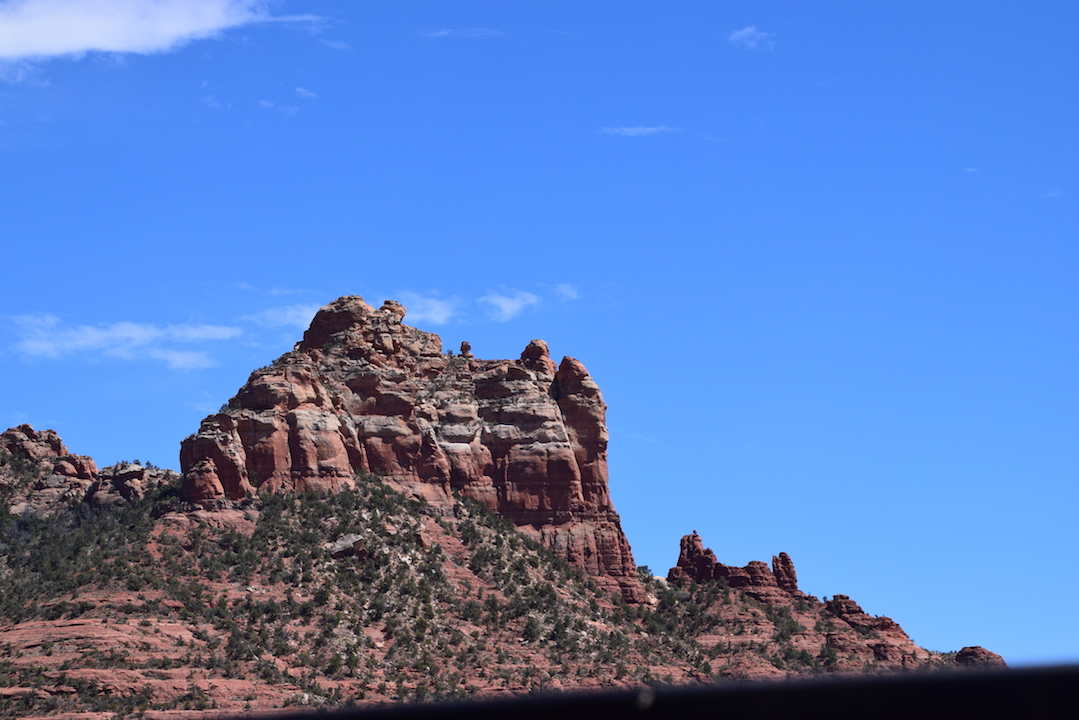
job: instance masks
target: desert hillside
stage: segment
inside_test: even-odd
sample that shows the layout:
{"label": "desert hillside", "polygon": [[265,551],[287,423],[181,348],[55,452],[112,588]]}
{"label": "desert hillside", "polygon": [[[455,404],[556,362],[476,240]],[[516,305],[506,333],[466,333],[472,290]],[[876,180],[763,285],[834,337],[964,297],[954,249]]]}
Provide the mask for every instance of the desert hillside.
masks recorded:
{"label": "desert hillside", "polygon": [[516,360],[477,360],[468,349],[443,353],[439,337],[402,324],[406,310],[392,301],[376,310],[354,295],[324,306],[295,350],[254,373],[242,389],[182,444],[180,474],[131,462],[99,469],[91,458],[71,453],[56,434],[23,425],[0,434],[0,715],[16,717],[85,713],[178,717],[222,710],[341,706],[582,689],[796,677],[816,674],[910,672],[1003,665],[1001,658],[977,646],[942,654],[916,646],[893,619],[869,616],[844,594],[821,599],[799,588],[794,562],[784,553],[743,568],[723,565],[695,532],[682,538],[678,563],[661,577],[635,565],[607,487],[605,404],[599,389],[579,360],[552,361],[543,341],[531,341]]}

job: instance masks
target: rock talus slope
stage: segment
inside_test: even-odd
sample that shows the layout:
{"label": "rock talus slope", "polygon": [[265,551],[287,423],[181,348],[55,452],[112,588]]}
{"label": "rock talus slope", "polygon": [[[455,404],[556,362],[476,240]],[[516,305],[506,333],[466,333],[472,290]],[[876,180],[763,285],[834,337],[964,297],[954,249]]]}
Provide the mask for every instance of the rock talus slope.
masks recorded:
{"label": "rock talus slope", "polygon": [[478,360],[464,344],[461,354],[443,353],[440,337],[403,324],[405,308],[390,300],[377,310],[358,296],[347,296],[322,307],[293,351],[255,372],[223,411],[204,419],[197,433],[182,441],[183,500],[207,507],[224,506],[256,492],[333,491],[352,486],[357,473],[373,473],[437,506],[451,507],[454,492],[483,503],[574,565],[595,576],[597,582],[633,601],[644,600],[631,552],[608,492],[606,406],[598,387],[581,362],[567,356],[556,366],[544,341],[532,340],[517,360]]}

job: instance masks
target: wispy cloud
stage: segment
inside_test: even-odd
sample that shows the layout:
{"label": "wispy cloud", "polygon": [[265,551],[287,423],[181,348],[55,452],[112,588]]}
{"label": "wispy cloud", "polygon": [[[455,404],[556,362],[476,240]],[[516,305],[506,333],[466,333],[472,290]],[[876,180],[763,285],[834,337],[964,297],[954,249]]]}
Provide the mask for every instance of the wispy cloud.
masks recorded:
{"label": "wispy cloud", "polygon": [[276,110],[288,115],[295,115],[299,112],[299,108],[289,105],[276,104],[269,101],[263,100],[259,102],[259,107],[264,110]]}
{"label": "wispy cloud", "polygon": [[270,327],[277,327],[288,326],[306,329],[319,309],[321,305],[308,303],[267,309],[254,314],[243,316],[239,319]]}
{"label": "wispy cloud", "polygon": [[526,308],[540,303],[540,297],[532,293],[518,290],[510,290],[507,294],[492,292],[480,298],[479,301],[489,305],[493,319],[502,322],[510,320],[517,316]]}
{"label": "wispy cloud", "polygon": [[438,325],[446,324],[457,312],[463,301],[456,297],[443,298],[422,295],[408,291],[397,293],[398,300],[406,307],[408,322],[427,322]]}
{"label": "wispy cloud", "polygon": [[758,48],[771,50],[775,47],[775,43],[773,39],[776,34],[759,31],[755,26],[748,26],[740,30],[735,31],[729,34],[727,40],[737,47],[749,49],[758,49]]}
{"label": "wispy cloud", "polygon": [[486,28],[440,28],[442,29],[426,30],[420,32],[421,36],[429,38],[477,38],[506,36],[505,32],[499,30]]}
{"label": "wispy cloud", "polygon": [[59,317],[47,314],[17,316],[13,318],[22,333],[22,339],[15,344],[15,349],[24,356],[56,359],[76,353],[94,354],[128,360],[148,358],[162,361],[173,369],[199,369],[214,364],[212,358],[203,351],[180,350],[170,345],[232,339],[243,333],[239,328],[215,325],[168,324],[164,325],[131,322],[65,327]]}
{"label": "wispy cloud", "polygon": [[320,39],[320,42],[330,48],[339,51],[349,51],[352,49],[350,44],[343,41]]}
{"label": "wispy cloud", "polygon": [[265,0],[16,0],[0,4],[0,59],[41,59],[59,56],[79,56],[88,52],[136,53],[143,54],[170,51],[194,40],[211,37],[227,29],[255,22],[311,20],[313,16],[273,17],[267,12]]}
{"label": "wispy cloud", "polygon": [[150,349],[147,354],[151,358],[164,361],[170,369],[188,370],[203,369],[214,366],[215,362],[209,354],[201,351],[184,351],[164,349]]}
{"label": "wispy cloud", "polygon": [[28,62],[16,60],[0,60],[0,82],[12,84],[20,84],[30,86],[46,87],[49,83],[41,69]]}
{"label": "wispy cloud", "polygon": [[625,137],[631,137],[646,136],[672,132],[678,132],[682,128],[670,127],[661,125],[650,127],[641,126],[627,127],[605,127],[601,129],[602,133],[619,135]]}
{"label": "wispy cloud", "polygon": [[554,285],[554,289],[561,299],[568,300],[577,299],[579,296],[578,290],[572,285],[564,283]]}
{"label": "wispy cloud", "polygon": [[296,87],[295,92],[298,97],[305,98],[314,98],[319,96],[315,92],[308,90],[302,87]]}
{"label": "wispy cloud", "polygon": [[1040,197],[1045,198],[1054,198],[1062,196],[1065,192],[1059,187],[1055,187],[1040,195]]}

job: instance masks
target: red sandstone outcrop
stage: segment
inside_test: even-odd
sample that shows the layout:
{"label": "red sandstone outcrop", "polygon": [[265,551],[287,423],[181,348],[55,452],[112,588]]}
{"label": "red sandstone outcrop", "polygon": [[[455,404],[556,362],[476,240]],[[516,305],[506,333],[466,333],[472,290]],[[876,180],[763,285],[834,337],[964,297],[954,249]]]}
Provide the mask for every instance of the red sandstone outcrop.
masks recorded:
{"label": "red sandstone outcrop", "polygon": [[35,431],[30,425],[24,424],[0,434],[0,452],[5,457],[0,469],[0,486],[3,490],[9,511],[15,514],[29,513],[38,514],[69,500],[82,500],[90,487],[97,481],[98,469],[91,458],[70,453],[54,430]]}
{"label": "red sandstone outcrop", "polygon": [[120,463],[99,470],[91,457],[71,453],[54,430],[37,431],[25,424],[0,433],[0,495],[12,514],[48,514],[65,503],[86,502],[95,505],[113,505],[143,497],[150,488],[172,481],[178,476],[175,472],[131,463]]}
{"label": "red sandstone outcrop", "polygon": [[122,462],[101,469],[96,482],[88,489],[86,500],[94,505],[118,505],[128,501],[142,499],[152,488],[171,482],[179,475],[174,471],[128,462]]}
{"label": "red sandstone outcrop", "polygon": [[687,579],[699,582],[721,579],[725,581],[729,587],[742,589],[749,595],[763,602],[789,604],[791,599],[805,596],[797,587],[797,577],[793,563],[785,552],[773,557],[773,570],[761,561],[752,561],[745,567],[728,566],[719,562],[711,549],[704,548],[700,535],[694,532],[681,538],[681,550],[677,565],[669,571],[668,579],[672,581]]}
{"label": "red sandstone outcrop", "polygon": [[772,567],[778,586],[791,593],[798,593],[797,576],[794,565],[790,557],[785,552],[781,552],[778,556],[773,556],[772,561]]}
{"label": "red sandstone outcrop", "polygon": [[[907,670],[940,666],[942,657],[917,646],[894,620],[883,616],[871,616],[846,595],[836,595],[826,603],[798,589],[794,564],[786,552],[773,557],[771,570],[764,562],[752,561],[744,567],[727,566],[719,562],[711,549],[706,548],[696,531],[681,538],[680,554],[676,566],[669,571],[668,580],[672,582],[719,582],[766,606],[765,616],[751,619],[755,630],[742,636],[741,642],[761,642],[754,635],[772,635],[771,642],[778,642],[778,632],[794,651],[803,651],[817,658],[828,670],[861,671],[871,668]],[[1000,656],[978,647],[965,648],[955,656],[953,667],[1007,667]],[[733,677],[766,677],[772,669],[735,668],[725,671]],[[697,638],[705,645],[720,642],[715,636]],[[750,622],[748,618],[732,617],[727,620]],[[728,635],[727,648],[734,642]],[[720,605],[720,614],[727,610]]]}
{"label": "red sandstone outcrop", "polygon": [[599,389],[581,362],[567,356],[556,366],[542,340],[532,340],[517,360],[478,360],[464,343],[461,354],[443,353],[439,336],[404,325],[405,308],[390,300],[377,310],[356,295],[341,298],[322,308],[294,350],[254,373],[222,412],[204,419],[198,433],[182,441],[183,500],[211,507],[242,499],[255,492],[314,491],[330,492],[353,485],[356,473],[372,473],[446,508],[453,491],[483,503],[610,588],[619,590],[631,601],[644,600],[632,555],[608,493],[606,407]]}
{"label": "red sandstone outcrop", "polygon": [[962,648],[956,655],[955,662],[960,667],[970,669],[990,669],[1007,667],[1007,664],[1001,656],[986,649],[980,646],[970,646]]}

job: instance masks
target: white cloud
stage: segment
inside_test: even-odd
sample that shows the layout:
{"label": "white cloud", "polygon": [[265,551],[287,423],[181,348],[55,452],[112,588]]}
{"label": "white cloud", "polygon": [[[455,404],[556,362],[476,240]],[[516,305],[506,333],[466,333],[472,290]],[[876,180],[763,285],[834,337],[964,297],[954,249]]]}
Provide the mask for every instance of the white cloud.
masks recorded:
{"label": "white cloud", "polygon": [[199,351],[182,351],[162,349],[152,349],[147,354],[152,358],[164,361],[169,368],[185,370],[202,369],[213,366],[215,362],[207,353]]}
{"label": "white cloud", "polygon": [[219,101],[213,96],[205,96],[201,98],[201,102],[211,109],[224,109],[226,106]]}
{"label": "white cloud", "polygon": [[406,291],[398,293],[399,301],[406,307],[408,322],[429,322],[433,324],[440,325],[447,323],[456,313],[461,303],[460,298],[452,297],[446,299],[419,295],[412,292]]}
{"label": "white cloud", "polygon": [[8,0],[0,5],[0,58],[9,59],[77,56],[88,52],[147,53],[170,51],[192,40],[214,36],[223,30],[254,22],[285,19],[267,15],[265,0]]}
{"label": "white cloud", "polygon": [[299,111],[298,107],[287,105],[281,105],[268,101],[263,100],[259,102],[259,107],[265,110],[274,109],[288,115],[296,115]]}
{"label": "white cloud", "polygon": [[295,90],[297,96],[303,98],[314,98],[319,96],[317,94],[302,87],[296,87]]}
{"label": "white cloud", "polygon": [[321,39],[320,42],[329,47],[335,50],[342,51],[350,51],[352,46],[345,42],[332,40]]}
{"label": "white cloud", "polygon": [[771,50],[775,47],[774,37],[775,33],[768,33],[759,31],[755,26],[748,26],[742,29],[732,32],[727,38],[733,45],[749,49],[757,49],[758,47]]}
{"label": "white cloud", "polygon": [[1046,198],[1054,198],[1062,196],[1064,192],[1060,187],[1054,187],[1043,194],[1039,197]]}
{"label": "white cloud", "polygon": [[536,295],[525,291],[513,290],[511,294],[489,293],[478,300],[490,305],[494,319],[501,322],[511,320],[523,311],[526,307],[538,304],[541,299]]}
{"label": "white cloud", "polygon": [[472,38],[504,36],[507,34],[499,30],[484,28],[460,28],[456,29],[446,28],[423,31],[420,33],[423,37],[432,38],[444,38],[448,37],[463,38]]}
{"label": "white cloud", "polygon": [[253,322],[260,325],[273,327],[290,326],[306,329],[320,308],[319,304],[297,304],[288,306],[268,309],[251,315],[243,316],[241,320]]}
{"label": "white cloud", "polygon": [[17,316],[13,319],[21,329],[23,337],[14,347],[26,357],[43,357],[55,359],[75,353],[90,353],[130,360],[146,358],[162,360],[172,369],[191,369],[207,367],[214,363],[205,352],[177,350],[167,345],[231,339],[243,334],[239,328],[214,325],[157,325],[144,323],[120,322],[110,324],[64,327],[60,319],[51,314]]}
{"label": "white cloud", "polygon": [[[242,330],[232,327],[208,325],[168,325],[158,331],[162,338],[188,342],[196,342],[208,340],[221,340],[234,338],[242,334]],[[153,328],[155,326],[131,324],[135,326]]]}
{"label": "white cloud", "polygon": [[608,134],[614,134],[626,137],[632,137],[652,135],[663,133],[680,131],[681,128],[670,127],[662,126],[648,127],[639,126],[631,127],[604,127],[601,131]]}
{"label": "white cloud", "polygon": [[554,286],[555,291],[562,299],[567,300],[577,299],[579,295],[578,291],[573,285],[562,283]]}

